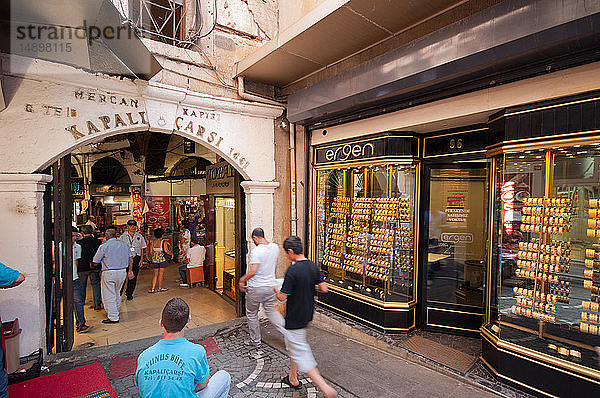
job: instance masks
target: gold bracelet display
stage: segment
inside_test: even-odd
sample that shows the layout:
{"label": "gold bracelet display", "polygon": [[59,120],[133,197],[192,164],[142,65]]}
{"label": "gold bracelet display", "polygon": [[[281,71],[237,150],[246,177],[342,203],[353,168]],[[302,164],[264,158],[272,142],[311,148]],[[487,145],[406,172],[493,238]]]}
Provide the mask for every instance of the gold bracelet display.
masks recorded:
{"label": "gold bracelet display", "polygon": [[570,272],[571,250],[570,242],[549,239],[553,235],[562,235],[571,230],[571,208],[572,202],[570,198],[525,198],[523,202],[520,230],[524,232],[541,234],[540,238],[532,238],[528,241],[519,242],[516,262],[517,268],[515,272],[516,276],[532,280],[531,289],[526,288],[514,287],[513,292],[516,298],[516,304],[510,308],[513,314],[540,320],[545,322],[556,323],[557,303],[561,302],[569,303],[570,283],[561,279],[564,274]]}
{"label": "gold bracelet display", "polygon": [[340,269],[342,265],[342,252],[344,249],[345,243],[345,239],[347,232],[347,225],[346,220],[349,213],[350,198],[339,196],[333,197],[333,199],[330,211],[330,221],[327,225],[329,233],[324,254],[323,264],[330,268]]}
{"label": "gold bracelet display", "polygon": [[[591,301],[582,301],[580,331],[586,333],[598,335],[600,331],[599,321],[600,317],[598,313],[600,310],[600,305],[598,301],[600,290],[597,285],[600,281],[600,262],[599,260],[600,254],[597,250],[597,244],[594,247],[585,249],[585,257],[584,264],[586,268],[583,272],[584,279],[583,286],[585,289],[590,290],[590,295]],[[600,238],[600,208],[599,210],[600,202],[598,199],[589,199],[588,204],[589,205],[588,214],[587,229],[586,234],[588,238]]]}
{"label": "gold bracelet display", "polygon": [[[332,199],[325,198],[325,203],[331,203],[329,208],[325,209],[327,221],[322,264],[334,270],[341,270],[341,277],[359,282],[379,286],[384,283],[389,287],[398,280],[398,286],[404,286],[406,279],[411,278],[414,267],[413,251],[414,247],[414,237],[413,226],[405,223],[412,222],[414,207],[408,198],[349,198],[337,196]],[[344,277],[344,272],[350,276]]]}

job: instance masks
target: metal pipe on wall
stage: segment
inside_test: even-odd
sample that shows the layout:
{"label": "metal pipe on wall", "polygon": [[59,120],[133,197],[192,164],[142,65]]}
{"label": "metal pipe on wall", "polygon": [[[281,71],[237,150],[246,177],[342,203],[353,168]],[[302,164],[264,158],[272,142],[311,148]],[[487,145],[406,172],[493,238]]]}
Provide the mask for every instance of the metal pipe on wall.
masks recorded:
{"label": "metal pipe on wall", "polygon": [[285,104],[255,95],[245,92],[244,77],[242,76],[237,76],[238,88],[238,95],[243,99],[277,106],[285,106]]}

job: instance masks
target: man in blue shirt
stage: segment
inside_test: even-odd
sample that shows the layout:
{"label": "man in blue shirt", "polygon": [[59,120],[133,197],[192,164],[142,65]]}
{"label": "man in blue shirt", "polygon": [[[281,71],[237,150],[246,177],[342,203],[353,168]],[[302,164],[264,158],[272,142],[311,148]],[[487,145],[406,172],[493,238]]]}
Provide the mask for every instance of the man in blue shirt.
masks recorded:
{"label": "man in blue shirt", "polygon": [[94,256],[93,261],[94,265],[102,264],[101,285],[101,294],[104,307],[107,312],[108,319],[103,320],[102,323],[111,324],[119,322],[119,312],[121,304],[121,297],[120,292],[126,278],[132,279],[134,275],[132,270],[134,253],[130,250],[129,245],[116,239],[116,228],[111,226],[106,229],[105,234],[107,241],[100,246]]}
{"label": "man in blue shirt", "polygon": [[172,298],[164,307],[160,323],[164,330],[163,339],[141,353],[138,359],[135,377],[135,384],[139,387],[140,397],[145,398],[176,397],[181,398],[227,398],[231,381],[230,374],[223,370],[217,371],[213,376],[209,378],[209,367],[204,347],[193,343],[184,338],[184,328],[190,319],[189,307],[185,301],[179,298]]}
{"label": "man in blue shirt", "polygon": [[[18,271],[8,267],[0,262],[0,288],[11,288],[20,285],[25,280],[25,276]],[[4,340],[4,336],[2,333],[0,348],[0,398],[7,398],[8,396],[7,390],[8,380],[6,368]],[[1,325],[1,318],[0,323]]]}

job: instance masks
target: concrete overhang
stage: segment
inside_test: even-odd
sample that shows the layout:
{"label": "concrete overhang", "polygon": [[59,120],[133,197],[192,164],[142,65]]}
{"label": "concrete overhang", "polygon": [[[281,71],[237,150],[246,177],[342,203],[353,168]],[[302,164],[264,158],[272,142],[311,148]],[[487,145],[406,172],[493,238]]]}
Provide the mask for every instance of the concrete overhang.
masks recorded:
{"label": "concrete overhang", "polygon": [[365,49],[438,15],[443,12],[465,2],[464,0],[430,0],[426,1],[414,0],[325,0],[297,22],[238,63],[236,74],[249,80],[284,87]]}

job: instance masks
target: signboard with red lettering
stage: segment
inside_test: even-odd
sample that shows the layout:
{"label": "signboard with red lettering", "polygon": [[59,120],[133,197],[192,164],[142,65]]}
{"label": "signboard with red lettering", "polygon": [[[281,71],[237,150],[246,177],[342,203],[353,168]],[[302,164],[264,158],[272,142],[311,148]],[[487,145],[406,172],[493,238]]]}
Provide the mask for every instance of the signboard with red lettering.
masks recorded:
{"label": "signboard with red lettering", "polygon": [[145,215],[146,221],[150,231],[156,228],[164,228],[169,226],[170,218],[170,196],[150,196],[146,198],[149,210]]}
{"label": "signboard with red lettering", "polygon": [[131,196],[131,211],[132,219],[136,221],[141,226],[143,219],[143,209],[142,192],[141,187],[132,187]]}

